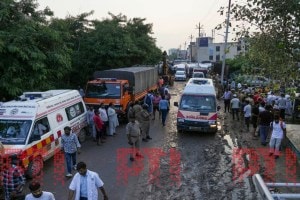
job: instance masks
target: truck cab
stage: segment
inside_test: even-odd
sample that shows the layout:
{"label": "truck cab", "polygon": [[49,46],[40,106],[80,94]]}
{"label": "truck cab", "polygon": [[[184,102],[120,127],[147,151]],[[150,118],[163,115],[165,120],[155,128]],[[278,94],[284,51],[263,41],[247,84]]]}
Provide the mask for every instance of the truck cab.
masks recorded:
{"label": "truck cab", "polygon": [[104,105],[108,105],[109,103],[113,103],[117,113],[118,113],[119,117],[120,117],[125,114],[123,111],[126,110],[127,102],[131,101],[132,87],[129,86],[129,84],[128,80],[118,80],[115,78],[98,78],[96,79],[88,82],[86,86],[84,101],[88,106],[93,106],[97,108],[102,103],[104,103]]}
{"label": "truck cab", "polygon": [[100,102],[107,106],[111,103],[113,103],[119,118],[122,121],[127,119],[127,113],[130,103],[144,99],[144,98],[148,91],[157,89],[158,75],[158,71],[157,67],[149,66],[133,66],[135,67],[120,68],[94,72],[94,80],[88,81],[86,88],[84,100],[85,104],[97,108],[100,106]]}

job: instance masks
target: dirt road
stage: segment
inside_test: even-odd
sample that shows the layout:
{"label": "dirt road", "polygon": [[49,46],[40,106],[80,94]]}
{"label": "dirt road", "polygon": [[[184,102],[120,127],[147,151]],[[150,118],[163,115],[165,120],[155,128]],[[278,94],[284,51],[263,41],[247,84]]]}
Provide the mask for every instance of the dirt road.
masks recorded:
{"label": "dirt road", "polygon": [[[138,184],[130,194],[133,199],[186,199],[184,200],[207,199],[211,200],[230,199],[236,200],[243,199],[260,199],[258,194],[252,181],[252,175],[259,172],[267,182],[290,182],[289,178],[294,178],[295,181],[299,179],[297,172],[287,170],[287,163],[296,166],[296,163],[292,153],[287,156],[284,151],[278,160],[268,156],[268,147],[260,144],[259,140],[253,140],[251,133],[247,132],[243,121],[236,121],[232,120],[230,113],[223,113],[223,103],[221,100],[219,104],[222,108],[219,113],[219,117],[220,129],[216,134],[212,135],[200,133],[177,133],[176,128],[176,115],[177,109],[171,109],[168,120],[170,122],[167,126],[166,135],[166,140],[162,143],[160,147],[165,149],[170,146],[180,153],[180,161],[178,164],[180,167],[180,183],[174,186],[174,180],[170,179],[169,160],[167,156],[160,160],[160,166],[158,174],[156,178],[160,180],[160,184],[154,184],[149,181],[149,171],[144,171],[139,178]],[[180,91],[184,85],[177,82],[171,90],[172,101],[178,101],[180,96]],[[145,161],[144,164],[151,168],[151,163]],[[251,126],[250,131],[253,130]]]}

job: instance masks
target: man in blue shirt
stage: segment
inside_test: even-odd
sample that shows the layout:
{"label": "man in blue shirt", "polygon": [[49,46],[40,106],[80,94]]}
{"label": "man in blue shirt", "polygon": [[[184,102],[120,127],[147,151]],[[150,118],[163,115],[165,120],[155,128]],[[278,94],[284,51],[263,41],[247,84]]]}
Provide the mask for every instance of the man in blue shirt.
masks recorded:
{"label": "man in blue shirt", "polygon": [[165,96],[163,96],[159,103],[159,111],[161,112],[162,120],[162,125],[165,126],[165,123],[167,115],[169,108],[169,104],[168,100],[165,99]]}

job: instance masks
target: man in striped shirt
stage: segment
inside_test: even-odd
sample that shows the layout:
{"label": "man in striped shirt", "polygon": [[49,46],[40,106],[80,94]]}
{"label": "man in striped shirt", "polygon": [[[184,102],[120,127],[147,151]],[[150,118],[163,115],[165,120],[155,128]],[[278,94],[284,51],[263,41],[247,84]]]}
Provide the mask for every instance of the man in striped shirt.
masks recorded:
{"label": "man in striped shirt", "polygon": [[75,133],[71,133],[71,128],[68,126],[67,125],[64,129],[65,134],[63,135],[62,136],[61,143],[62,141],[62,150],[64,151],[65,155],[66,162],[67,166],[67,172],[66,177],[72,177],[72,166],[73,164],[73,168],[76,169],[76,155],[77,151],[79,155],[80,151],[80,148],[81,146]]}
{"label": "man in striped shirt", "polygon": [[5,200],[8,200],[13,199],[14,196],[18,193],[23,191],[24,183],[25,185],[25,180],[24,173],[21,167],[18,166],[18,156],[14,154],[10,157],[11,161],[11,164],[7,169],[3,170],[2,175],[3,179],[2,177],[3,186],[5,194]]}

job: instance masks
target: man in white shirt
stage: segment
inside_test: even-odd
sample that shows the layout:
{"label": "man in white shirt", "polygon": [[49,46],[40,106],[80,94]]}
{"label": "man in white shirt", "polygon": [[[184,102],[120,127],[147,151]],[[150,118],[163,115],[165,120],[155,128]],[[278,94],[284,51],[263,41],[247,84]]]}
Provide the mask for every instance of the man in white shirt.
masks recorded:
{"label": "man in white shirt", "polygon": [[249,101],[248,100],[244,101],[246,102],[246,106],[244,108],[244,114],[245,122],[247,129],[247,131],[249,131],[250,121],[251,115],[251,111],[252,109]]}
{"label": "man in white shirt", "polygon": [[32,181],[29,185],[29,188],[31,192],[31,194],[26,195],[25,200],[55,200],[54,195],[50,192],[43,191],[42,192],[40,183],[36,181]]}
{"label": "man in white shirt", "polygon": [[232,95],[231,91],[230,91],[227,89],[226,89],[223,96],[224,102],[224,111],[226,114],[226,109],[229,113],[230,104],[231,96]]}
{"label": "man in white shirt", "polygon": [[235,90],[236,88],[236,84],[234,80],[233,79],[230,85],[230,89],[232,90]]}
{"label": "man in white shirt", "polygon": [[238,99],[236,94],[234,94],[233,97],[233,99],[231,99],[230,105],[232,113],[232,117],[234,121],[235,119],[235,114],[237,118],[238,121],[239,119],[239,114],[240,104],[240,100]]}
{"label": "man in white shirt", "polygon": [[240,89],[241,91],[242,87],[241,83],[238,83],[237,85],[239,91]]}
{"label": "man in white shirt", "polygon": [[286,137],[286,125],[282,120],[281,122],[278,115],[275,115],[274,117],[274,121],[270,123],[271,133],[270,143],[269,146],[270,146],[269,155],[270,157],[274,152],[275,159],[279,158],[280,153],[279,151],[281,144],[282,140]]}
{"label": "man in white shirt", "polygon": [[94,110],[92,106],[90,106],[89,108],[88,106],[87,115],[87,121],[89,129],[89,134],[91,134],[95,142],[96,140],[96,132],[95,125],[93,120],[94,114]]}
{"label": "man in white shirt", "polygon": [[267,96],[267,105],[272,105],[272,102],[276,100],[276,97],[273,92],[269,92]]}
{"label": "man in white shirt", "polygon": [[89,170],[87,170],[86,164],[83,162],[79,162],[77,165],[77,171],[78,171],[75,175],[69,187],[69,191],[68,200],[74,200],[74,193],[75,195],[75,200],[97,200],[98,198],[98,189],[102,192],[104,200],[108,200],[108,199],[107,195],[103,186],[104,184],[97,173]]}
{"label": "man in white shirt", "polygon": [[106,108],[105,110],[105,106],[102,102],[100,105],[99,111],[99,115],[101,119],[104,124],[103,130],[104,132],[105,137],[107,134],[107,129],[109,125],[108,117],[107,112]]}

